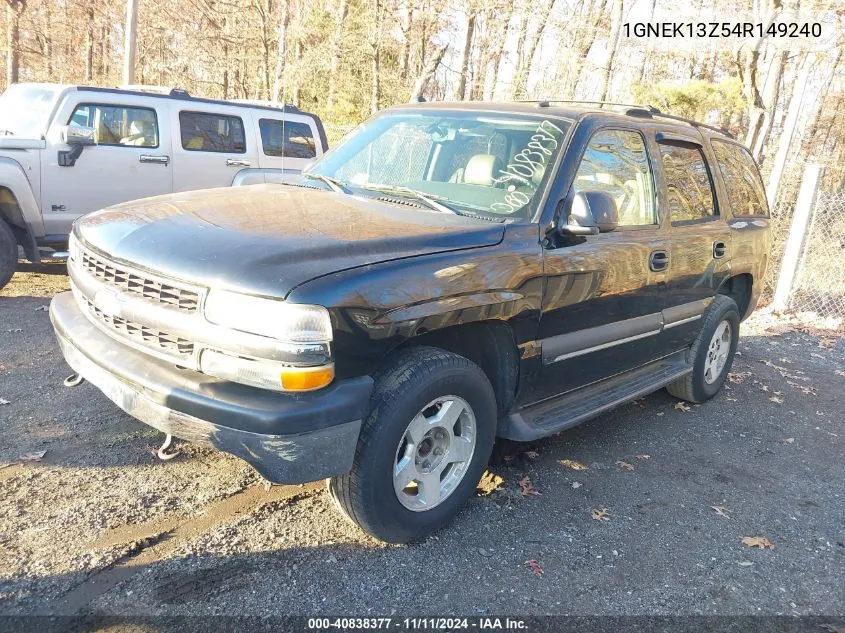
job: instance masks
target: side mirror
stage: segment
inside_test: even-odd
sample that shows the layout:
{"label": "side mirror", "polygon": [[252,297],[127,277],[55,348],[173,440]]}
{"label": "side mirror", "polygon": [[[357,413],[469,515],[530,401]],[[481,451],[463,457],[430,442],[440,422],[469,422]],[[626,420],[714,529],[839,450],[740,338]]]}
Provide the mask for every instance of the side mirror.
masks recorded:
{"label": "side mirror", "polygon": [[575,194],[569,207],[563,209],[558,222],[558,232],[569,235],[595,235],[601,232],[609,232],[615,230],[618,225],[618,212],[615,201],[608,193],[597,191],[588,191]]}
{"label": "side mirror", "polygon": [[96,130],[92,127],[88,127],[72,124],[63,127],[61,131],[61,141],[69,145],[74,145],[87,146],[96,145]]}
{"label": "side mirror", "polygon": [[73,167],[78,159],[81,155],[84,147],[96,145],[96,130],[92,127],[88,127],[72,124],[63,127],[60,132],[61,141],[70,146],[71,150],[60,150],[58,153],[58,165],[64,167]]}

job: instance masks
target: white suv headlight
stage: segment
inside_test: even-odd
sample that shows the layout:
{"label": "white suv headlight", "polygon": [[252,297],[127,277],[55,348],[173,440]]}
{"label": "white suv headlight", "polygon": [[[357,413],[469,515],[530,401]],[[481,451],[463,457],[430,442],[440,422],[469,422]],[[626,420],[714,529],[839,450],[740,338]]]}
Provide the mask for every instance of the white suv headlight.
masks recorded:
{"label": "white suv headlight", "polygon": [[321,306],[290,303],[280,300],[267,299],[221,290],[211,290],[205,300],[204,313],[208,321],[240,331],[266,336],[280,341],[292,343],[327,343],[332,341],[332,328],[328,310]]}

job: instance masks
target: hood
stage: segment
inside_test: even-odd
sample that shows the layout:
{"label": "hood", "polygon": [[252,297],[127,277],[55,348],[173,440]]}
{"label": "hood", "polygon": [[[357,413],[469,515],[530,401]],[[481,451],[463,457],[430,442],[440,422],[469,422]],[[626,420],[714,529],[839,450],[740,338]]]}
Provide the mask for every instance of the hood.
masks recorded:
{"label": "hood", "polygon": [[181,280],[265,296],[284,297],[295,287],[312,279],[338,271],[395,259],[498,244],[504,235],[504,225],[327,191],[283,185],[257,185],[197,191],[156,197],[118,205],[88,215],[77,221],[74,229],[78,239],[113,259]]}

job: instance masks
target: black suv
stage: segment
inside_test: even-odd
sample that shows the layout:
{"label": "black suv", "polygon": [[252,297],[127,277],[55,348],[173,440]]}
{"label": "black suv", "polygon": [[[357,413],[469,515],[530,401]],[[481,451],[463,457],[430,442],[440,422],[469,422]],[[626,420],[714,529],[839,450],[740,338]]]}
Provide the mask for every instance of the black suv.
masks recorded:
{"label": "black suv", "polygon": [[131,415],[167,434],[217,447],[244,459],[271,482],[298,483],[329,477],[328,488],[344,513],[374,537],[395,543],[418,539],[449,522],[477,487],[496,437],[525,441],[546,437],[660,387],[689,402],[703,402],[720,390],[735,353],[740,321],[755,307],[770,250],[768,211],[758,169],[746,148],[715,128],[637,107],[603,109],[556,102],[419,104],[389,109],[370,120],[302,176],[283,184],[192,192],[118,205],[77,220],[72,234],[69,267],[73,291],[54,298],[50,314],[68,364]]}

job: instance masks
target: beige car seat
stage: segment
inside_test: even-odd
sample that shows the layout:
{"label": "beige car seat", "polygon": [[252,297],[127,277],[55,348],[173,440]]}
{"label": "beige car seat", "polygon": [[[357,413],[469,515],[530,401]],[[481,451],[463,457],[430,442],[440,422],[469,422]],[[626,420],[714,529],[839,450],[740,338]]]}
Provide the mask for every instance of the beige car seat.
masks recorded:
{"label": "beige car seat", "polygon": [[487,186],[495,186],[494,178],[497,178],[503,167],[501,159],[495,155],[489,154],[478,154],[471,157],[464,168],[459,169],[450,177],[450,182],[458,182],[469,184]]}

